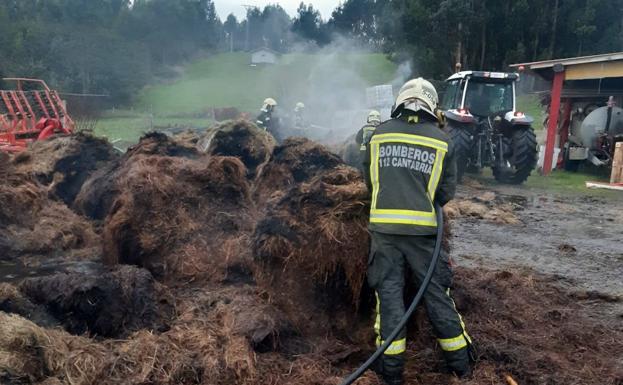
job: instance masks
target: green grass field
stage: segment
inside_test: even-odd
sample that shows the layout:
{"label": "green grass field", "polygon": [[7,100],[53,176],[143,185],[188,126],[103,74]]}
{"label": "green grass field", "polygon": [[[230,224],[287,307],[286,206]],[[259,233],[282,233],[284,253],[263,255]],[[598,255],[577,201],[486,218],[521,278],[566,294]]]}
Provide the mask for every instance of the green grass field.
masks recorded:
{"label": "green grass field", "polygon": [[[520,188],[539,192],[543,192],[568,196],[577,196],[584,195],[608,197],[621,197],[621,192],[602,189],[589,189],[584,185],[588,181],[607,182],[609,178],[598,173],[580,172],[570,172],[562,170],[555,170],[548,176],[541,175],[535,170],[525,183],[519,186]],[[502,185],[495,181],[490,168],[485,168],[480,175],[476,175],[475,179],[487,185]]]}
{"label": "green grass field", "polygon": [[[287,108],[296,101],[304,99],[311,83],[327,83],[327,79],[339,78],[339,84],[328,83],[328,90],[343,87],[350,87],[363,93],[366,86],[386,83],[392,80],[396,72],[396,65],[381,54],[362,54],[326,55],[292,54],[283,55],[278,65],[253,67],[249,65],[250,55],[245,53],[226,53],[193,62],[186,67],[180,77],[165,84],[159,84],[146,87],[137,98],[132,110],[107,111],[99,120],[95,128],[96,133],[122,145],[135,142],[144,133],[154,129],[194,127],[201,128],[210,126],[213,122],[205,116],[208,109],[215,107],[235,107],[242,111],[255,113],[266,96],[273,96]],[[544,177],[534,173],[523,186],[524,188],[564,193],[568,192],[598,195],[608,195],[609,191],[586,189],[584,183],[588,180],[603,180],[605,178],[589,174],[555,171],[550,177]],[[518,96],[517,109],[535,118],[534,129],[540,132],[543,112],[535,94]],[[489,169],[480,176],[488,183],[495,183]],[[340,71],[345,71],[342,77]]]}
{"label": "green grass field", "polygon": [[534,118],[533,128],[537,131],[542,131],[543,129],[542,124],[545,113],[539,101],[539,97],[534,94],[526,94],[517,96],[517,110],[521,111],[530,116]]}
{"label": "green grass field", "polygon": [[133,111],[120,110],[113,112],[108,110],[97,122],[94,129],[96,134],[107,138],[112,142],[120,141],[132,143],[137,142],[140,137],[147,132],[160,129],[173,128],[204,128],[208,127],[214,122],[209,119],[203,118],[191,118],[159,116]]}
{"label": "green grass field", "polygon": [[95,129],[96,133],[112,140],[136,141],[141,134],[153,128],[178,127],[205,127],[211,123],[206,117],[210,108],[234,107],[243,112],[256,113],[265,97],[276,97],[282,107],[289,111],[298,100],[305,101],[311,98],[312,85],[320,84],[329,89],[350,88],[363,95],[367,86],[385,83],[393,79],[397,67],[382,54],[359,54],[353,53],[338,55],[288,54],[282,56],[277,65],[250,67],[250,53],[225,53],[195,61],[186,66],[181,77],[165,83],[148,86],[138,96],[132,110],[108,111],[99,120]]}
{"label": "green grass field", "polygon": [[251,112],[258,110],[263,99],[270,96],[293,105],[297,100],[305,100],[305,92],[314,80],[326,78],[333,69],[347,69],[364,82],[366,86],[392,81],[396,67],[383,54],[351,54],[337,55],[287,54],[282,56],[278,64],[265,66],[250,67],[250,55],[245,53],[225,53],[194,62],[187,66],[182,77],[170,84],[164,84],[147,87],[139,97],[136,107],[145,111],[152,111],[157,115],[186,114],[200,113],[211,107],[236,107],[242,111]]}

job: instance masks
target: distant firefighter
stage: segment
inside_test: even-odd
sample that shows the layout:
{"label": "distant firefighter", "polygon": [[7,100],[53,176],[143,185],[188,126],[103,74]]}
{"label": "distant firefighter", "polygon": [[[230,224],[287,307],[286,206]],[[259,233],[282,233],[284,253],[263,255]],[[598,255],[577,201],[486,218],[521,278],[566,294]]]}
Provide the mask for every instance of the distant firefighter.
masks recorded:
{"label": "distant firefighter", "polygon": [[263,103],[263,105],[257,118],[256,123],[259,127],[269,132],[274,133],[276,128],[276,121],[273,117],[273,113],[277,104],[276,100],[272,98],[266,98]]}
{"label": "distant firefighter", "polygon": [[305,121],[304,114],[305,107],[304,103],[300,102],[298,102],[295,107],[294,112],[294,127],[297,129],[306,129],[307,125]]}
{"label": "distant firefighter", "polygon": [[376,128],[381,122],[381,116],[379,112],[375,110],[371,110],[369,114],[367,120],[367,124],[362,127],[358,132],[356,136],[356,141],[358,145],[361,152],[362,156],[365,156],[366,146],[369,143],[370,139]]}

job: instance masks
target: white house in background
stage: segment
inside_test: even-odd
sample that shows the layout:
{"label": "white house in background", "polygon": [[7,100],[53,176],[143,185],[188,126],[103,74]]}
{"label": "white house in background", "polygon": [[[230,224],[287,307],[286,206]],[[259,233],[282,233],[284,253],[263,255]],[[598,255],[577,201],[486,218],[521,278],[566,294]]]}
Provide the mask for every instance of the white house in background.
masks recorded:
{"label": "white house in background", "polygon": [[251,65],[266,64],[276,64],[278,60],[280,55],[279,53],[268,48],[261,48],[256,50],[251,53]]}

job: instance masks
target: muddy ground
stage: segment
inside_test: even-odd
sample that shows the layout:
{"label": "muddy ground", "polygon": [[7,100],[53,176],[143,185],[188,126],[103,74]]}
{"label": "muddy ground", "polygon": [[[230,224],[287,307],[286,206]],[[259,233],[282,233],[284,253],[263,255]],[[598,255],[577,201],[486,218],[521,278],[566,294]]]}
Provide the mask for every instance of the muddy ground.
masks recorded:
{"label": "muddy ground", "polygon": [[497,185],[485,179],[470,181],[458,189],[457,198],[469,200],[476,198],[493,199],[495,205],[503,204],[508,206],[513,216],[511,223],[502,225],[494,221],[468,217],[457,217],[453,231],[454,257],[458,265],[470,267],[482,266],[496,269],[527,268],[543,275],[562,288],[575,294],[580,302],[593,310],[596,317],[611,324],[623,325],[623,195],[594,196],[588,191],[584,194],[576,192],[562,194],[516,186]]}

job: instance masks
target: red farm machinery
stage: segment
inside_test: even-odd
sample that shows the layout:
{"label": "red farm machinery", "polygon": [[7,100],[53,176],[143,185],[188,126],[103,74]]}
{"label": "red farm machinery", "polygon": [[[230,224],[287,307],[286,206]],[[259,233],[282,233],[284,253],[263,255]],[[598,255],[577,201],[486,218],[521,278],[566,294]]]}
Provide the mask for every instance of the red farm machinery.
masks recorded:
{"label": "red farm machinery", "polygon": [[66,108],[57,91],[51,90],[43,80],[23,78],[4,78],[2,83],[5,87],[0,87],[0,151],[9,152],[19,152],[25,150],[31,142],[43,140],[55,134],[71,134],[74,130],[74,123],[68,114]]}

